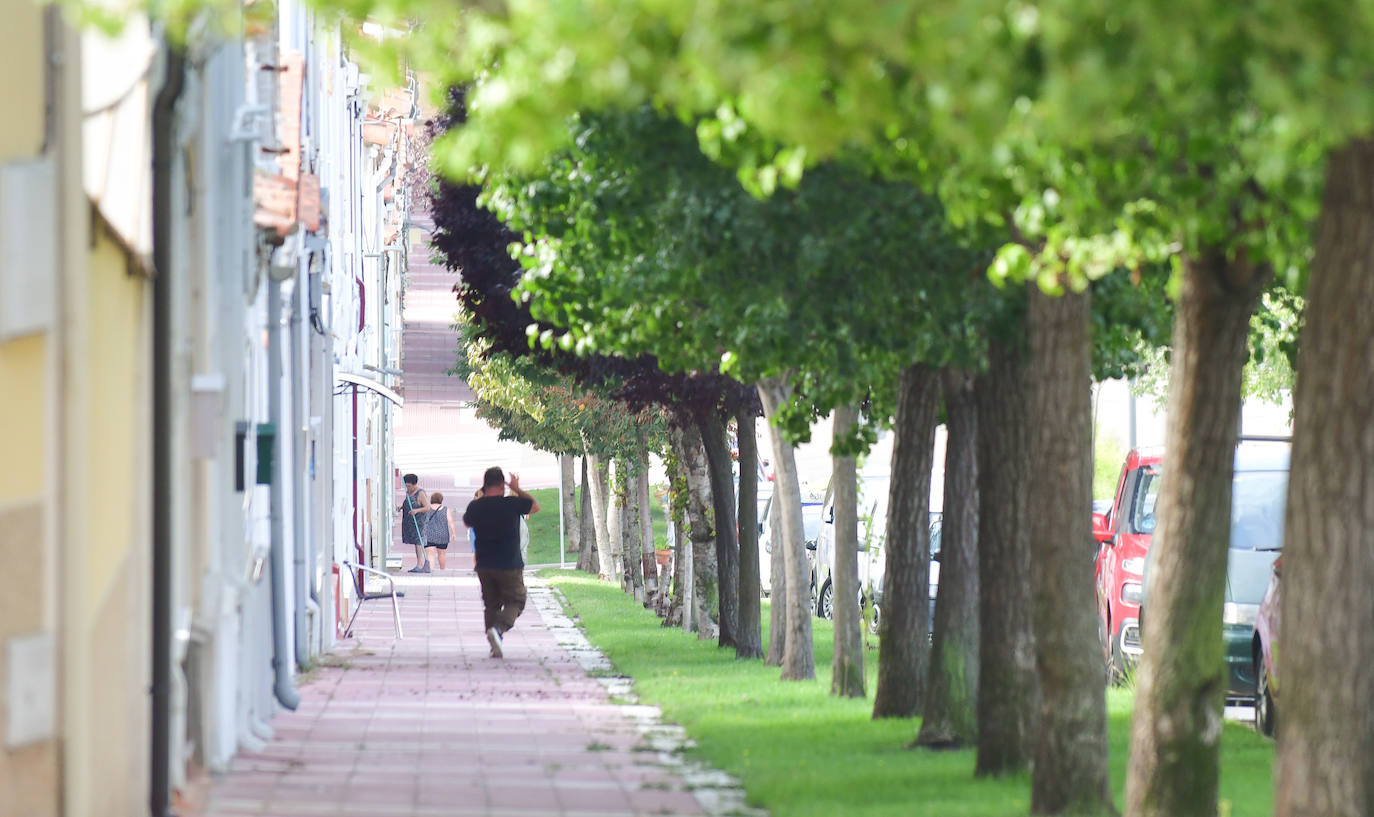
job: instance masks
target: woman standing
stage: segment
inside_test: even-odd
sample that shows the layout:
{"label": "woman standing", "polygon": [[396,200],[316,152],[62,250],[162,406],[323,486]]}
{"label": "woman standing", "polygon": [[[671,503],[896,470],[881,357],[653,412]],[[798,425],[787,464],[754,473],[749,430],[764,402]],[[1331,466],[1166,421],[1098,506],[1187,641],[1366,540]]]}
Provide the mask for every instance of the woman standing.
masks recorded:
{"label": "woman standing", "polygon": [[402,513],[401,527],[403,544],[412,544],[416,550],[416,566],[407,571],[414,573],[429,573],[430,568],[424,547],[423,531],[428,515],[427,508],[430,502],[425,493],[418,485],[418,477],[414,474],[406,474],[403,478],[407,495],[398,510]]}
{"label": "woman standing", "polygon": [[449,543],[456,540],[456,528],[450,509],[443,504],[443,494],[437,491],[430,495],[429,511],[425,529],[425,548],[428,561],[433,560],[441,570],[446,569],[446,554]]}

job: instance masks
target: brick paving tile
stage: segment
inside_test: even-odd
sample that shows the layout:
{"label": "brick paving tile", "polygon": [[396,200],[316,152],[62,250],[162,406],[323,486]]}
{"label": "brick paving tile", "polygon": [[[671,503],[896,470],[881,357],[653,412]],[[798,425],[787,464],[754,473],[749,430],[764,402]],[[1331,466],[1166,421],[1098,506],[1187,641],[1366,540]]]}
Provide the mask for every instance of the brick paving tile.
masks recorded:
{"label": "brick paving tile", "polygon": [[531,785],[529,781],[517,782],[513,781],[510,785],[489,787],[487,794],[489,804],[495,808],[522,808],[555,811],[559,808],[558,798],[553,787],[546,785],[541,786]]}
{"label": "brick paving tile", "polygon": [[561,786],[556,788],[559,806],[562,811],[572,813],[601,810],[614,813],[634,814],[634,807],[627,792],[617,789],[571,788]]}
{"label": "brick paving tile", "polygon": [[686,815],[697,814],[699,805],[694,797],[688,792],[646,790],[629,794],[630,802],[637,812],[653,814],[675,814]]}
{"label": "brick paving tile", "polygon": [[[353,639],[342,642],[301,687],[302,703],[296,712],[281,712],[273,723],[275,735],[261,751],[239,755],[214,781],[202,817],[299,817],[316,814],[346,814],[468,817],[629,817],[652,814],[706,815],[710,813],[688,787],[678,761],[645,749],[639,719],[617,704],[559,640],[568,628],[549,627],[545,611],[532,602],[505,641],[506,659],[492,659],[481,626],[480,598],[469,559],[446,576],[397,576],[406,593],[401,610],[406,639],[395,641],[389,605],[375,600],[364,604]],[[548,594],[532,584],[531,595]]]}

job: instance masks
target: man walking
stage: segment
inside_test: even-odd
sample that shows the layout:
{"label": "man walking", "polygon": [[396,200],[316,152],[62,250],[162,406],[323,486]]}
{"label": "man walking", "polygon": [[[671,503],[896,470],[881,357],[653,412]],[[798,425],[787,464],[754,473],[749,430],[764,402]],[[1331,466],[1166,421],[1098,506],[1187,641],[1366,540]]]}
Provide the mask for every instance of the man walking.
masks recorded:
{"label": "man walking", "polygon": [[[524,562],[520,551],[520,518],[538,512],[541,506],[530,494],[520,488],[518,475],[512,473],[508,483],[501,468],[493,466],[484,473],[482,494],[470,502],[463,515],[463,523],[475,532],[475,564],[484,606],[484,623],[493,658],[503,657],[502,638],[522,612],[526,601],[526,590],[523,579]],[[514,496],[504,495],[507,484]]]}

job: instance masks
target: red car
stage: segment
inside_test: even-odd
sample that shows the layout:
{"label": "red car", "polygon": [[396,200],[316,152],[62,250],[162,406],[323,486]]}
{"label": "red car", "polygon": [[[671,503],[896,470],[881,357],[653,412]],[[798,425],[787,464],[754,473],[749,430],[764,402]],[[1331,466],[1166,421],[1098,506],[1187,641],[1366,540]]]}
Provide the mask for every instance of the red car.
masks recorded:
{"label": "red car", "polygon": [[1141,652],[1139,617],[1145,559],[1155,526],[1155,505],[1160,485],[1162,452],[1158,450],[1133,449],[1126,456],[1112,505],[1105,513],[1093,513],[1093,534],[1097,546],[1096,567],[1096,592],[1105,659],[1112,682],[1119,681],[1134,664]]}
{"label": "red car", "polygon": [[1277,694],[1278,675],[1276,671],[1277,652],[1276,648],[1279,631],[1282,557],[1278,557],[1273,566],[1271,579],[1257,613],[1253,645],[1253,653],[1255,676],[1255,694],[1254,701],[1255,723],[1257,731],[1267,736],[1273,736],[1276,724],[1276,712],[1275,701]]}

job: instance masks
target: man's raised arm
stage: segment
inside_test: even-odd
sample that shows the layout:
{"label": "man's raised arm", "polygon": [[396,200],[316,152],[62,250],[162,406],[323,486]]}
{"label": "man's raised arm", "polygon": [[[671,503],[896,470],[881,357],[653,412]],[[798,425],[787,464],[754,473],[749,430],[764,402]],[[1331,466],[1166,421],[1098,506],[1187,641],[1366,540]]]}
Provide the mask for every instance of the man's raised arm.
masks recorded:
{"label": "man's raised arm", "polygon": [[532,514],[540,511],[540,504],[532,495],[522,489],[519,484],[519,478],[517,474],[512,473],[507,483],[513,493],[520,498],[530,500],[532,504],[529,513]]}

